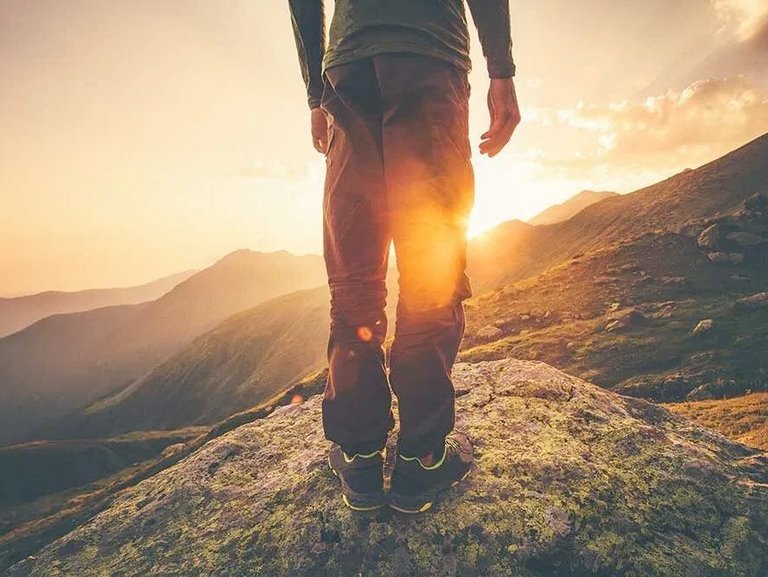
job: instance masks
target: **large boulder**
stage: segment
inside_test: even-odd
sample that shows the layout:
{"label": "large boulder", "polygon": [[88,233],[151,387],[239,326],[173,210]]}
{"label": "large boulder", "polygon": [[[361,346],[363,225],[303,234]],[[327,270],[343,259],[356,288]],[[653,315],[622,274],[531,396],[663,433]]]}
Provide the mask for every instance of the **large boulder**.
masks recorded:
{"label": "large boulder", "polygon": [[415,517],[384,510],[371,514],[357,514],[342,506],[338,483],[326,465],[327,442],[323,439],[319,397],[276,410],[271,416],[240,427],[213,440],[176,465],[126,491],[110,508],[9,571],[9,576],[191,576],[475,576],[502,577],[589,576],[698,577],[723,576],[765,577],[768,566],[768,466],[765,455],[729,440],[651,403],[618,395],[565,374],[544,363],[507,360],[457,365],[458,427],[468,432],[476,447],[477,465],[468,479],[445,495],[432,511]]}

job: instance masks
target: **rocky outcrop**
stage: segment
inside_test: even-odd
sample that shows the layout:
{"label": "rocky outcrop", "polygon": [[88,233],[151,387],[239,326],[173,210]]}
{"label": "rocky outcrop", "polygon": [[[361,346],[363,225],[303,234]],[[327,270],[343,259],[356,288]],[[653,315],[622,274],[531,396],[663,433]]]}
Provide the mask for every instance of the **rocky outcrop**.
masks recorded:
{"label": "rocky outcrop", "polygon": [[507,360],[457,365],[458,427],[468,432],[476,446],[477,464],[469,479],[442,498],[434,511],[414,518],[387,511],[358,515],[341,506],[337,482],[327,467],[320,418],[320,397],[278,409],[270,416],[241,426],[211,441],[181,462],[132,488],[97,517],[11,569],[9,576],[136,575],[301,576],[625,576],[662,577],[733,575],[763,577],[768,570],[768,464],[765,456],[647,402],[617,395],[539,363]]}

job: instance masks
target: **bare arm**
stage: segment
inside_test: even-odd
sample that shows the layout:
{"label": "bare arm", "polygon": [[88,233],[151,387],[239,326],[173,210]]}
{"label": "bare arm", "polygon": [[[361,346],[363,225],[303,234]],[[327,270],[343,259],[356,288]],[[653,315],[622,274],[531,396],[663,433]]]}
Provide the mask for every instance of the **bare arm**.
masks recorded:
{"label": "bare arm", "polygon": [[488,104],[490,116],[490,128],[481,137],[480,152],[492,157],[499,153],[509,141],[520,120],[520,113],[513,79],[516,69],[512,54],[511,28],[509,6],[509,0],[467,0],[479,35],[491,82],[488,94]]}

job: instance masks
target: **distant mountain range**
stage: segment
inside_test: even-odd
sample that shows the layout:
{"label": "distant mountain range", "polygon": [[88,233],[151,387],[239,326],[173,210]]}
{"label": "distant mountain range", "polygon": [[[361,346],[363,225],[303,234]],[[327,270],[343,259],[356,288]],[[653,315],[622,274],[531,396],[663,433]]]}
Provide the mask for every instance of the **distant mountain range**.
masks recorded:
{"label": "distant mountain range", "polygon": [[130,383],[230,315],[282,294],[323,284],[326,280],[323,259],[316,255],[295,256],[286,252],[264,253],[241,250],[228,255],[210,267],[193,275],[156,300],[142,304],[107,307],[85,312],[51,316],[0,340],[0,444],[22,439],[33,428],[95,399],[113,389]]}
{"label": "distant mountain range", "polygon": [[133,287],[123,288],[95,289],[72,292],[56,291],[48,291],[32,295],[9,298],[0,298],[0,338],[16,332],[43,318],[56,314],[63,314],[90,310],[107,306],[134,304],[157,299],[196,272],[195,270],[189,270],[161,278],[148,283]]}
{"label": "distant mountain range", "polygon": [[560,204],[553,205],[527,221],[530,225],[546,225],[564,221],[569,219],[588,206],[606,198],[617,196],[618,193],[606,191],[596,191],[584,190]]}

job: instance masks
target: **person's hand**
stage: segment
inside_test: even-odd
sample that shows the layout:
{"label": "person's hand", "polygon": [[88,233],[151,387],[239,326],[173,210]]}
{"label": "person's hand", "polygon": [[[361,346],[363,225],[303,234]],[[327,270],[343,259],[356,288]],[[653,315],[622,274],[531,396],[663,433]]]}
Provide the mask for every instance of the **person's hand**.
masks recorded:
{"label": "person's hand", "polygon": [[315,149],[322,154],[326,154],[328,143],[328,127],[325,112],[319,107],[311,109],[311,130],[312,142]]}
{"label": "person's hand", "polygon": [[480,152],[492,158],[501,151],[508,142],[521,119],[515,89],[513,78],[493,78],[491,80],[487,98],[491,122],[489,130],[481,135]]}

